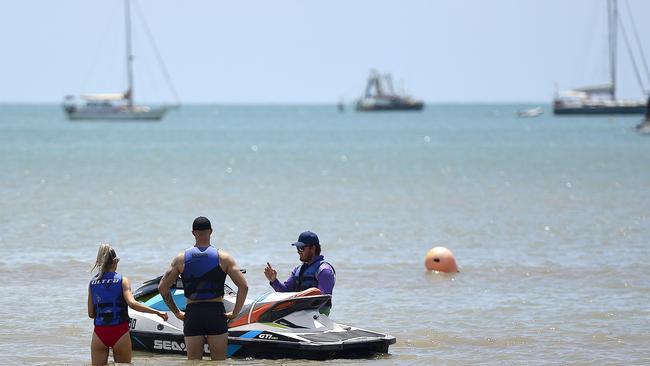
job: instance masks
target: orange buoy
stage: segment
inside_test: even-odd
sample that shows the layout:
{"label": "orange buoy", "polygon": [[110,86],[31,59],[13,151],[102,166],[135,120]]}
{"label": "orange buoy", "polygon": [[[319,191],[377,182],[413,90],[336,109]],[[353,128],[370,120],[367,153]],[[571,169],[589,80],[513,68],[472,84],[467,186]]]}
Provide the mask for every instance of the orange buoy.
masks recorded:
{"label": "orange buoy", "polygon": [[435,247],[428,251],[425,257],[425,266],[428,271],[435,271],[449,273],[458,272],[458,269],[455,258],[452,252],[448,249],[444,247]]}

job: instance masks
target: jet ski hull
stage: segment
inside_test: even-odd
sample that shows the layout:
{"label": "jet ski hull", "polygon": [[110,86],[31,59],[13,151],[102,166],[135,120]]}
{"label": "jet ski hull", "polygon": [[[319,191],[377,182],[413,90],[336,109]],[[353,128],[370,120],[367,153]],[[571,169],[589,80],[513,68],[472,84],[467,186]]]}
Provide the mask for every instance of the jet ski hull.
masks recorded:
{"label": "jet ski hull", "polygon": [[[257,331],[229,331],[227,357],[246,357],[272,359],[284,358],[322,360],[338,358],[364,358],[383,353],[388,353],[389,345],[395,343],[395,338],[371,332],[366,333],[366,339],[337,339],[330,342],[311,342],[307,343],[269,332]],[[186,354],[183,334],[177,334],[135,331],[131,330],[131,336],[133,349],[152,353],[171,354]],[[206,344],[205,354],[210,355]],[[356,334],[347,334],[351,337]]]}

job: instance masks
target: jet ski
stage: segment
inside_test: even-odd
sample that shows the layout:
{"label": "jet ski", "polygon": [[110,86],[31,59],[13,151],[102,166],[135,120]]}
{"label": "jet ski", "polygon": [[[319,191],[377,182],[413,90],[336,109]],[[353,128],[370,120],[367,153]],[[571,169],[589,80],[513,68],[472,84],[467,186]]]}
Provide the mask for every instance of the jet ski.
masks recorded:
{"label": "jet ski", "polygon": [[[319,309],[330,300],[331,295],[323,294],[316,288],[311,288],[301,292],[268,292],[253,300],[247,299],[238,317],[229,321],[227,357],[234,357],[314,359],[319,360],[338,358],[363,358],[388,352],[389,346],[397,341],[393,336],[351,326],[335,323],[326,315],[319,313]],[[146,282],[134,292],[134,298],[155,309],[168,312],[169,318],[167,322],[155,315],[139,312],[129,308],[130,328],[133,349],[156,353],[185,354],[183,323],[171,313],[157,290],[161,277]],[[184,296],[182,281],[179,277],[171,291],[175,302],[181,311],[185,310],[186,300]],[[224,299],[224,306],[227,312],[232,311],[236,300],[236,292],[225,284]],[[204,353],[208,356],[209,350],[206,344]]]}

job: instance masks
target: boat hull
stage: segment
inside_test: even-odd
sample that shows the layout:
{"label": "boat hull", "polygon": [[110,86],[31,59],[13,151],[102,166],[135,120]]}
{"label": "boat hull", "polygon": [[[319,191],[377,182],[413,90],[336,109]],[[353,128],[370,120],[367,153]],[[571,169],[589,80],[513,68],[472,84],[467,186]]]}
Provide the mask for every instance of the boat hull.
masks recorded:
{"label": "boat hull", "polygon": [[[368,338],[346,339],[335,338],[328,342],[313,343],[309,342],[303,342],[269,331],[252,330],[248,331],[239,331],[229,330],[227,357],[243,358],[247,357],[267,359],[274,359],[283,358],[321,360],[341,358],[366,358],[379,353],[387,353],[390,345],[395,343],[395,337],[365,331],[355,330],[359,332],[367,332]],[[186,355],[183,333],[160,333],[131,330],[132,349],[153,353]],[[206,344],[204,351],[204,355],[209,355],[209,350]]]}
{"label": "boat hull", "polygon": [[145,121],[159,121],[163,118],[167,111],[167,107],[157,107],[159,108],[136,109],[131,110],[127,109],[95,110],[92,109],[78,108],[73,109],[69,108],[64,109],[69,120],[73,121],[84,120],[98,120]]}
{"label": "boat hull", "polygon": [[642,114],[646,113],[646,105],[633,105],[631,106],[587,106],[573,107],[555,106],[553,111],[555,115],[609,115],[632,114]]}
{"label": "boat hull", "polygon": [[385,104],[381,105],[379,104],[373,105],[369,105],[357,104],[357,111],[421,111],[424,107],[424,103],[414,103],[412,104]]}
{"label": "boat hull", "polygon": [[[377,354],[388,353],[389,346],[397,341],[393,336],[351,326],[335,323],[325,315],[319,313],[317,308],[330,297],[315,296],[298,299],[292,298],[279,305],[278,317],[264,315],[255,322],[234,326],[229,327],[227,357],[234,357],[315,359],[320,360],[338,358],[366,358]],[[183,323],[170,312],[168,322],[154,315],[143,313],[129,309],[130,321],[130,333],[133,349],[152,353],[175,354],[186,354],[183,332]],[[296,311],[286,308],[287,305],[303,307],[310,304],[317,307]],[[224,300],[226,308],[230,308],[232,304],[230,300]],[[242,320],[252,314],[243,311]],[[209,356],[209,348],[205,344],[204,353]]]}

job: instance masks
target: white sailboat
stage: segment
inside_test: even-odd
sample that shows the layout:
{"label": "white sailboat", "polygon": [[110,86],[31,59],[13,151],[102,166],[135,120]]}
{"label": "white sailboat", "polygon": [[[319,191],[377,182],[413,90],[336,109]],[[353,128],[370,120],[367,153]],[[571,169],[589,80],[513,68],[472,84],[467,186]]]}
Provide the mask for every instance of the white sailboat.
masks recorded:
{"label": "white sailboat", "polygon": [[[626,45],[630,49],[625,30],[619,20],[619,14],[617,0],[607,0],[608,27],[609,57],[609,74],[610,80],[607,84],[560,91],[554,98],[553,107],[554,114],[565,115],[606,114],[641,114],[646,112],[645,100],[624,100],[616,98],[617,82],[617,42],[619,26],[623,34]],[[636,62],[632,58],[632,63],[642,90],[647,94],[649,92],[642,85],[640,73],[636,66]],[[638,42],[639,50],[643,58],[643,50]]]}
{"label": "white sailboat", "polygon": [[126,45],[127,90],[122,93],[103,93],[87,94],[81,95],[78,99],[73,96],[66,96],[63,104],[64,110],[70,120],[142,120],[157,121],[162,119],[170,107],[164,105],[160,106],[136,105],[134,101],[133,72],[133,61],[134,57],[132,52],[131,35],[131,27],[130,0],[124,0]]}

